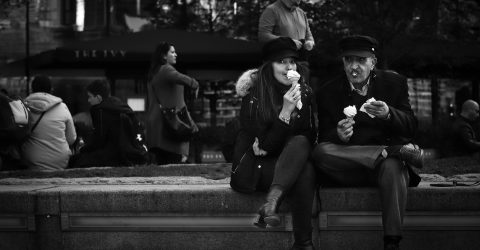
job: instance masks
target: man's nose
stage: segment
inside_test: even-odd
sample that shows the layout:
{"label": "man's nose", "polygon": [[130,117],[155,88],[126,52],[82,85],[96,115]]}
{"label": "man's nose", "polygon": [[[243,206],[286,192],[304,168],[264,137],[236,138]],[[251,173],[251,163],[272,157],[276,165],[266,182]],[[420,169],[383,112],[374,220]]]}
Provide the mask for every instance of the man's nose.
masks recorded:
{"label": "man's nose", "polygon": [[354,60],[351,65],[352,68],[354,69],[358,69],[359,67],[359,63],[355,60]]}

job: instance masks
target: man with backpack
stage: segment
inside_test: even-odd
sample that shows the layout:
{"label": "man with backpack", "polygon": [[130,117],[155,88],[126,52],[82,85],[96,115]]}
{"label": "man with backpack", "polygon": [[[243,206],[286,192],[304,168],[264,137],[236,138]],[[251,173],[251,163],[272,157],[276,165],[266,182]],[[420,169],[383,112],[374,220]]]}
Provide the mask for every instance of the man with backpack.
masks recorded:
{"label": "man with backpack", "polygon": [[70,146],[76,141],[76,133],[72,117],[68,108],[62,101],[62,99],[51,94],[52,86],[50,79],[45,76],[36,76],[32,82],[32,92],[25,100],[26,103],[30,110],[29,126],[30,134],[27,138],[21,145],[21,157],[29,169],[40,170],[58,170],[66,168],[71,154]]}
{"label": "man with backpack", "polygon": [[91,106],[90,112],[94,129],[92,136],[86,142],[85,146],[81,148],[80,153],[71,158],[70,167],[74,168],[100,166],[122,166],[146,163],[147,151],[143,144],[144,140],[142,130],[136,117],[132,109],[118,98],[110,95],[110,86],[107,80],[96,80],[87,86],[88,101]]}

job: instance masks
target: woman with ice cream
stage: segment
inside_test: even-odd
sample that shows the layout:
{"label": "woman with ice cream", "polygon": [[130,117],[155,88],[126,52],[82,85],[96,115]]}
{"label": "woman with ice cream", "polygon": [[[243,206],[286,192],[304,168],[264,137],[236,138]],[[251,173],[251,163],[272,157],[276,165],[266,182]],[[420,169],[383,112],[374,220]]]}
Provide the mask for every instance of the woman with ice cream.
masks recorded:
{"label": "woman with ice cream", "polygon": [[293,228],[295,241],[293,249],[313,249],[311,238],[312,228],[311,221],[312,205],[315,187],[315,175],[309,156],[315,137],[315,131],[312,104],[312,90],[305,82],[304,76],[306,71],[301,65],[297,64],[298,53],[294,42],[289,38],[282,37],[267,43],[263,49],[263,56],[264,62],[258,69],[246,71],[239,79],[236,86],[237,93],[242,97],[242,104],[240,113],[241,131],[236,139],[230,186],[238,192],[249,193],[256,191],[268,192],[266,202],[258,211],[259,215],[255,225],[264,228],[268,226],[275,227],[280,225],[282,221],[278,213],[278,209],[285,195],[292,200],[292,210]]}

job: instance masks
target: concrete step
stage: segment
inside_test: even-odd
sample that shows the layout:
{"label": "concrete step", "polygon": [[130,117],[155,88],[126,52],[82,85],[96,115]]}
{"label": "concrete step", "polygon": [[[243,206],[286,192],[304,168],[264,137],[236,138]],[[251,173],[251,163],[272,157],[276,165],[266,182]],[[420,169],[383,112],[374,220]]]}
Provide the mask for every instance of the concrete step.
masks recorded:
{"label": "concrete step", "polygon": [[[245,195],[231,191],[225,179],[223,183],[196,184],[120,185],[0,185],[0,249],[288,249],[292,242],[288,201],[282,208],[283,224],[278,228],[262,230],[252,226],[256,211],[263,201],[263,194]],[[480,249],[480,241],[477,236],[480,229],[480,196],[478,187],[434,188],[423,182],[421,188],[410,188],[407,215],[405,219],[405,233],[402,245],[404,249]],[[332,188],[320,190],[321,214],[313,220],[319,232],[316,243],[321,249],[382,249],[382,232],[377,189],[372,188]]]}
{"label": "concrete step", "polygon": [[[0,180],[0,249],[253,249],[289,249],[293,241],[288,199],[281,208],[282,224],[279,228],[259,229],[252,225],[256,211],[263,202],[264,194],[243,195],[233,191],[229,186],[229,165],[184,165],[137,168],[104,168],[85,170],[67,170],[60,173],[42,173],[34,179],[36,173],[1,173]],[[435,188],[428,182],[422,182],[418,188],[409,188],[409,193],[402,249],[459,249],[466,250],[480,249],[480,190],[479,186]],[[318,216],[311,218],[315,228],[314,242],[318,250],[356,249],[363,250],[382,249],[382,236],[381,217],[378,190],[374,188],[326,188],[320,190],[321,204]]]}

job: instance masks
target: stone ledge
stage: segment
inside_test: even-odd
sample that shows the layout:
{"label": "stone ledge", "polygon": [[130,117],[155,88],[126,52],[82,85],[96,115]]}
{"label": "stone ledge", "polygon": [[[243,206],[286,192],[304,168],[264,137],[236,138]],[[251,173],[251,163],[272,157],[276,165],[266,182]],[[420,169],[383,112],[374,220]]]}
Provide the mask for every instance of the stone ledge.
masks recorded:
{"label": "stone ledge", "polygon": [[[228,179],[221,179],[222,183],[196,184],[197,177],[181,177],[187,183],[177,184],[107,185],[103,184],[87,185],[70,184],[66,185],[0,185],[0,245],[8,249],[24,249],[34,245],[35,249],[68,249],[116,249],[152,249],[152,246],[169,249],[287,249],[292,243],[291,229],[291,217],[285,213],[288,209],[288,202],[282,208],[282,226],[276,229],[260,230],[252,226],[256,210],[263,202],[264,194],[243,195],[233,191],[228,184]],[[417,188],[410,188],[403,245],[408,249],[430,249],[434,240],[435,250],[460,249],[478,249],[480,241],[475,235],[480,231],[480,187],[459,187],[437,188],[431,187],[425,181]],[[319,233],[315,238],[315,244],[323,249],[350,249],[363,250],[380,249],[382,232],[377,188],[324,188],[320,192],[322,210],[318,218],[314,218],[314,224]],[[453,241],[449,239],[452,234],[457,238]],[[19,238],[30,239],[19,242]],[[95,242],[103,243],[91,245]]]}
{"label": "stone ledge", "polygon": [[[233,191],[228,184],[228,179],[211,181],[208,185],[197,182],[199,177],[182,177],[175,183],[164,184],[107,185],[103,184],[89,185],[0,185],[0,212],[18,211],[43,213],[98,211],[121,212],[143,211],[148,212],[185,212],[189,211],[211,213],[222,212],[231,213],[255,211],[263,201],[264,193],[258,193],[247,195]],[[415,188],[409,188],[407,210],[416,211],[480,211],[480,186],[462,187],[430,187],[428,182],[422,182],[420,186]],[[380,211],[378,188],[361,188],[321,188],[320,193],[322,211]]]}
{"label": "stone ledge", "polygon": [[127,167],[102,167],[80,168],[50,171],[32,170],[10,171],[0,171],[0,180],[8,178],[31,179],[58,178],[93,178],[97,177],[101,178],[124,177],[147,177],[170,176],[201,176],[210,179],[223,179],[230,176],[231,167],[231,163],[219,163],[217,164],[180,164],[158,165],[142,165]]}

